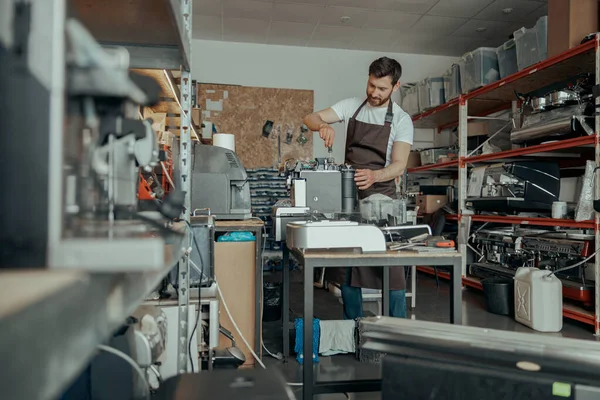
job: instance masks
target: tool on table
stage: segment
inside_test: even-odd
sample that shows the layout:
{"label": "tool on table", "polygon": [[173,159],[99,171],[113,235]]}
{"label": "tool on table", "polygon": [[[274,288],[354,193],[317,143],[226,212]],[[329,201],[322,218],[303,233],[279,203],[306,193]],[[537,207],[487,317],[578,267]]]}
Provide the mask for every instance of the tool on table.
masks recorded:
{"label": "tool on table", "polygon": [[444,238],[440,236],[432,236],[425,241],[425,245],[428,247],[441,248],[453,248],[455,247],[455,243],[453,240],[449,240]]}
{"label": "tool on table", "polygon": [[333,153],[332,146],[328,146],[328,155],[327,162],[330,164],[335,164],[335,160],[333,156]]}
{"label": "tool on table", "polygon": [[421,252],[450,251],[454,251],[455,247],[455,242],[444,238],[440,236],[432,236],[427,233],[424,233],[408,239],[408,243],[395,243],[388,246],[389,250],[395,251],[402,250],[413,250]]}

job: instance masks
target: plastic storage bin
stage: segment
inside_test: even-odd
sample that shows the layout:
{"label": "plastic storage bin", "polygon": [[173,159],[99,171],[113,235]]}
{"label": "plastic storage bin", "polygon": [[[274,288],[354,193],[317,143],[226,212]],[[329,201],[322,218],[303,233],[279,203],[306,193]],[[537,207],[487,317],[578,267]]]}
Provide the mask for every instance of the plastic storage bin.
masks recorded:
{"label": "plastic storage bin", "polygon": [[461,93],[460,68],[458,64],[453,64],[446,72],[444,76],[444,88],[445,100],[448,101],[459,96]]}
{"label": "plastic storage bin", "polygon": [[540,17],[534,27],[529,29],[525,28],[522,28],[514,32],[514,36],[516,45],[517,58],[517,62],[519,70],[526,68],[536,63],[546,59],[548,54],[547,45],[548,27],[547,16]]}
{"label": "plastic storage bin", "polygon": [[515,302],[515,320],[535,330],[542,332],[558,332],[562,329],[563,321],[562,309],[563,305],[562,298],[562,283],[556,276],[552,275],[548,276],[550,271],[527,267],[517,269],[515,276],[514,288]]}
{"label": "plastic storage bin", "polygon": [[486,305],[489,312],[501,315],[511,315],[514,311],[514,283],[512,279],[492,278],[488,279],[484,279],[482,282],[483,289],[486,301]]}
{"label": "plastic storage bin", "polygon": [[431,149],[425,149],[420,151],[421,163],[423,165],[433,164],[437,163],[440,158],[444,158],[449,157],[454,154],[454,150],[447,148],[433,148]]}
{"label": "plastic storage bin", "polygon": [[412,83],[410,84],[402,85],[402,109],[407,113],[412,116],[417,114],[420,112],[419,105],[419,92],[416,84]]}
{"label": "plastic storage bin", "polygon": [[462,92],[466,93],[472,90],[499,80],[499,74],[498,57],[495,48],[479,48],[471,52],[463,55],[459,61],[461,85]]}
{"label": "plastic storage bin", "polygon": [[444,81],[443,77],[429,77],[418,83],[418,91],[419,109],[422,111],[439,106],[445,102],[444,89]]}
{"label": "plastic storage bin", "polygon": [[515,73],[519,71],[517,60],[517,56],[516,43],[514,39],[511,39],[496,49],[498,59],[500,79],[504,78]]}

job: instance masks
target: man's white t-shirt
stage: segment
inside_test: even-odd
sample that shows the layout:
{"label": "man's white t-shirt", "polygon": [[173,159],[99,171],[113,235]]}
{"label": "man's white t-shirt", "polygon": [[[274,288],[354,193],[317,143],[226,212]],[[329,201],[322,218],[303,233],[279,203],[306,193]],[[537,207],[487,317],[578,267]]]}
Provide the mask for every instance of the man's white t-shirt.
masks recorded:
{"label": "man's white t-shirt", "polygon": [[[391,163],[391,155],[393,143],[400,141],[413,145],[414,128],[411,117],[397,104],[393,103],[392,111],[393,113],[393,119],[390,136],[388,142],[386,160],[386,166]],[[359,107],[364,102],[365,98],[350,98],[340,101],[331,107],[341,120],[345,122],[346,132],[349,121]],[[367,102],[360,111],[356,118],[358,121],[378,125],[384,125],[388,106],[382,107],[373,107]]]}

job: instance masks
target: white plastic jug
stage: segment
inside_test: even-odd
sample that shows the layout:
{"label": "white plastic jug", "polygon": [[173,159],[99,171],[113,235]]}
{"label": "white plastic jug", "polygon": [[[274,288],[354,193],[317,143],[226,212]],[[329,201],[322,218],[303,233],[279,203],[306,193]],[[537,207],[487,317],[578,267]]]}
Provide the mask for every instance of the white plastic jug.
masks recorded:
{"label": "white plastic jug", "polygon": [[530,267],[517,269],[514,280],[515,308],[515,320],[535,330],[542,332],[559,332],[562,328],[563,323],[562,308],[562,282],[554,275],[549,275],[550,271]]}

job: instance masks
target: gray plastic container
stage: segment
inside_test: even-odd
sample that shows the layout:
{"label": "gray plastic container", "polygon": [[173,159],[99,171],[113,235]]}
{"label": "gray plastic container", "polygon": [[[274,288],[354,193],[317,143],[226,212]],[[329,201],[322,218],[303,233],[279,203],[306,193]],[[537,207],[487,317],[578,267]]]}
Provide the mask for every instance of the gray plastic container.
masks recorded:
{"label": "gray plastic container", "polygon": [[462,56],[459,62],[462,93],[467,93],[472,90],[499,80],[499,74],[498,57],[495,48],[479,48]]}
{"label": "gray plastic container", "polygon": [[444,86],[444,81],[443,77],[428,77],[418,83],[418,93],[419,109],[422,111],[433,108],[445,103]]}
{"label": "gray plastic container", "polygon": [[460,68],[458,64],[453,64],[446,72],[444,75],[445,100],[448,101],[458,97],[461,93]]}
{"label": "gray plastic container", "polygon": [[498,59],[500,78],[502,79],[515,73],[519,71],[517,60],[517,55],[516,42],[514,39],[510,39],[502,45],[496,49]]}
{"label": "gray plastic container", "polygon": [[517,62],[519,70],[522,70],[530,66],[546,59],[548,55],[547,45],[548,27],[548,23],[547,16],[540,17],[534,27],[529,29],[525,28],[522,28],[514,32],[514,36],[516,44]]}
{"label": "gray plastic container", "polygon": [[404,84],[401,89],[402,99],[402,109],[410,115],[413,116],[419,114],[420,110],[419,105],[419,93],[418,88],[416,83],[410,83],[408,84]]}

